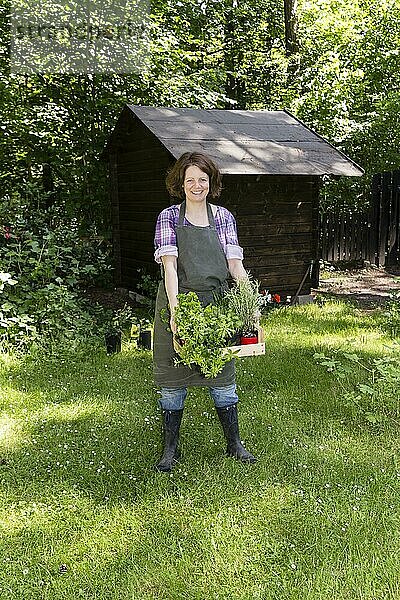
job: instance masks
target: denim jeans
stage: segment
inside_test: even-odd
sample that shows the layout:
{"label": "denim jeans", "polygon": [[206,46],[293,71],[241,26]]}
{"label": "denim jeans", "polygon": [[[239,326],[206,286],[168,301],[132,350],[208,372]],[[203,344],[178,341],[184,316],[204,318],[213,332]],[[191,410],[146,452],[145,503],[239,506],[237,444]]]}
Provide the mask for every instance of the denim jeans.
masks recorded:
{"label": "denim jeans", "polygon": [[[161,387],[161,397],[159,400],[160,405],[163,410],[181,410],[184,408],[184,404],[187,393],[187,388],[169,388]],[[216,408],[222,408],[238,403],[238,397],[236,393],[236,384],[220,387],[208,387],[210,395],[214,402]]]}

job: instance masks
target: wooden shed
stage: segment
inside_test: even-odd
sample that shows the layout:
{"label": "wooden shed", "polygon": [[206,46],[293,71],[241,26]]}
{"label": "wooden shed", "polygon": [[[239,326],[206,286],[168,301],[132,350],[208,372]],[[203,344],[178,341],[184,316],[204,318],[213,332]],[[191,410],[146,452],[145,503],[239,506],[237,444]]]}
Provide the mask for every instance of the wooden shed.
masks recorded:
{"label": "wooden shed", "polygon": [[125,106],[101,156],[109,159],[116,285],[134,290],[139,277],[138,269],[156,273],[158,268],[153,259],[153,241],[156,218],[161,210],[177,200],[169,198],[165,185],[166,172],[176,159],[185,151],[199,151],[207,154],[218,164],[223,174],[223,190],[220,200],[236,217],[240,243],[244,249],[244,265],[268,290],[285,295],[294,295],[303,281],[301,294],[309,294],[311,286],[318,285],[318,269],[309,271],[310,263],[318,260],[318,225],[320,180],[322,175],[359,176],[363,174],[362,169],[287,111],[204,110],[187,108],[166,108]]}

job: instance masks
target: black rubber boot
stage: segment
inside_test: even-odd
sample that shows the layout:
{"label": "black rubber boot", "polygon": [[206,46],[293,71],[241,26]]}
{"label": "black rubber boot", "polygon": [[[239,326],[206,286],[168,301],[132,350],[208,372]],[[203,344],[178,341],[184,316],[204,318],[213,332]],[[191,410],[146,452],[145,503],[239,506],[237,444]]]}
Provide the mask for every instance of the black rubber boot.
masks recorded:
{"label": "black rubber boot", "polygon": [[224,408],[215,407],[227,442],[227,452],[228,456],[232,456],[243,462],[250,463],[256,462],[256,458],[244,448],[240,440],[239,433],[237,406],[238,405],[234,404]]}
{"label": "black rubber boot", "polygon": [[171,410],[163,410],[163,422],[164,444],[164,449],[163,454],[155,468],[159,471],[164,472],[170,472],[177,461],[179,457],[178,445],[179,433],[182,418],[183,410],[169,411]]}

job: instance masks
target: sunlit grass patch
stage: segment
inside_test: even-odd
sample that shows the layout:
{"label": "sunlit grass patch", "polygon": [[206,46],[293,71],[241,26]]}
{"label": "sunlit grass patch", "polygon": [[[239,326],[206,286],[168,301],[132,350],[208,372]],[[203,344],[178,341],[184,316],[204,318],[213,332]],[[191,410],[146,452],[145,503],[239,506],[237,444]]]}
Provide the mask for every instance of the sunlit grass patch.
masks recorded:
{"label": "sunlit grass patch", "polygon": [[288,308],[268,314],[264,320],[268,340],[268,336],[279,339],[282,334],[286,334],[291,339],[309,340],[311,342],[318,340],[322,343],[329,343],[330,341],[343,342],[350,340],[357,340],[365,345],[370,339],[372,343],[388,340],[387,336],[378,329],[379,316],[374,314],[367,315],[353,306],[342,302],[330,301],[321,306],[316,303],[294,308]]}
{"label": "sunlit grass patch", "polygon": [[22,435],[20,424],[18,420],[10,416],[5,412],[0,418],[0,452],[3,452],[18,445],[21,439],[21,433]]}

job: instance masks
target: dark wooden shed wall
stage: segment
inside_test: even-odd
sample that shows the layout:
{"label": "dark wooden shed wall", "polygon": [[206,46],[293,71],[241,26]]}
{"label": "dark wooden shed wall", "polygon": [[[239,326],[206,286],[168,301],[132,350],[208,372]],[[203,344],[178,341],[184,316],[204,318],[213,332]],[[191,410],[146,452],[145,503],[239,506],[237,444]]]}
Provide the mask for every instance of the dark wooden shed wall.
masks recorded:
{"label": "dark wooden shed wall", "polygon": [[[278,176],[265,175],[257,177],[249,176],[224,176],[224,188],[221,201],[236,217],[240,244],[244,247],[244,264],[261,283],[272,291],[290,295],[294,294],[310,262],[317,257],[318,247],[318,197],[319,181],[318,177],[302,176]],[[311,286],[318,283],[307,277],[302,290],[303,295],[309,293]]]}
{"label": "dark wooden shed wall", "polygon": [[169,167],[174,161],[162,145],[140,121],[129,119],[110,155],[110,176],[113,222],[113,238],[116,284],[133,290],[140,277],[138,269],[156,273],[158,269],[153,257],[154,249],[153,245],[155,224],[159,212],[170,204],[165,185],[165,176]]}

